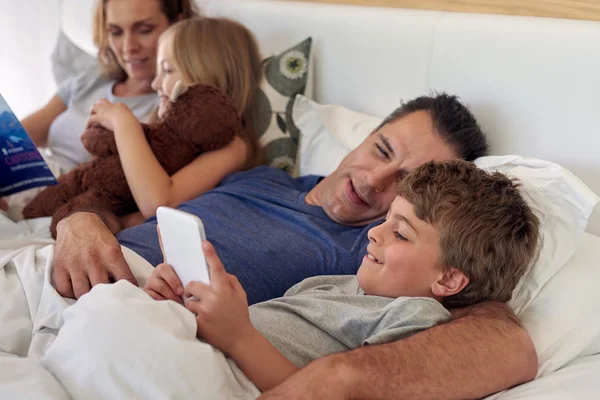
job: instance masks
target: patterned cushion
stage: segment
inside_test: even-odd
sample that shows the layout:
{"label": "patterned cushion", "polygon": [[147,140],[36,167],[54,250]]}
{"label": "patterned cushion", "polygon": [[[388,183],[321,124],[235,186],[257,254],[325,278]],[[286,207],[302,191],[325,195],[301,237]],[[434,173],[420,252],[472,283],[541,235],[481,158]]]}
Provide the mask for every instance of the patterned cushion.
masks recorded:
{"label": "patterned cushion", "polygon": [[260,143],[264,147],[267,164],[286,170],[290,173],[294,172],[299,136],[299,131],[292,121],[292,110],[295,98],[299,94],[305,94],[311,92],[309,76],[312,39],[308,38],[295,46],[275,56],[267,58],[263,62],[265,76],[255,102],[255,114],[256,128]]}

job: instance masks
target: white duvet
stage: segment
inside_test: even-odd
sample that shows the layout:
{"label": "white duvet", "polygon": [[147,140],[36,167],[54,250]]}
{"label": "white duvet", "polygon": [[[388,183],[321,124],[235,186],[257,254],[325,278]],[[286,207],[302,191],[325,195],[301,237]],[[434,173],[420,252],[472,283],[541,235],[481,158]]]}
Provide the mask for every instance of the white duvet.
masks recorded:
{"label": "white duvet", "polygon": [[[0,216],[0,349],[0,399],[106,399],[129,398],[159,399],[194,398],[203,399],[248,399],[257,397],[258,391],[224,354],[195,339],[195,321],[192,314],[175,302],[155,302],[140,289],[126,282],[109,285],[99,285],[73,305],[73,301],[60,297],[51,284],[53,244],[46,234],[48,218],[15,224]],[[549,376],[491,397],[498,400],[515,399],[559,399],[563,398],[596,399],[599,388],[600,355],[577,360]],[[143,285],[153,268],[136,254],[124,248],[124,254],[138,282]]]}
{"label": "white duvet", "polygon": [[[61,297],[51,285],[53,248],[52,241],[44,237],[49,219],[14,224],[0,216],[0,315],[0,399],[116,399],[120,398],[171,399],[193,397],[199,399],[255,399],[259,392],[237,367],[219,351],[197,340],[195,319],[189,311],[174,302],[156,302],[137,287],[125,281],[110,285],[99,285],[77,302]],[[124,254],[138,282],[142,284],[152,271],[152,266],[124,247]]]}

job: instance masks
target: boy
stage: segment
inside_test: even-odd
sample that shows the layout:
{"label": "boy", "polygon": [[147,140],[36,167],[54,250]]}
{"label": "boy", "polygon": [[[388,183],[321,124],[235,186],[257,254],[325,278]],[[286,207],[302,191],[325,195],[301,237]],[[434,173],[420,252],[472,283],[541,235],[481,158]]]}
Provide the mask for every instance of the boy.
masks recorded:
{"label": "boy", "polygon": [[[185,306],[196,315],[198,336],[227,354],[261,392],[273,388],[298,369],[319,357],[369,344],[378,344],[400,339],[449,320],[451,316],[445,307],[462,307],[486,300],[507,301],[536,252],[538,237],[538,221],[511,180],[499,173],[489,174],[464,161],[453,160],[437,164],[432,162],[417,168],[398,184],[396,197],[384,222],[369,231],[369,247],[356,276],[320,276],[307,279],[291,288],[283,297],[248,307],[244,290],[234,276],[227,274],[210,243],[202,245],[211,269],[211,286],[192,281],[185,289],[185,295],[197,297]],[[152,274],[143,290],[156,299],[178,299],[184,291],[173,270],[162,263]]]}

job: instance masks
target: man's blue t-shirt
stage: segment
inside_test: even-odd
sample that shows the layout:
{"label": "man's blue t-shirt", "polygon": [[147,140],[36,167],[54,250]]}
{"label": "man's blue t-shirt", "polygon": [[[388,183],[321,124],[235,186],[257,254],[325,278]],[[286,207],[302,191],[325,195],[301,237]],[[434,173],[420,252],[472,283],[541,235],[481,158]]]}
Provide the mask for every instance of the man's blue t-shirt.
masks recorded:
{"label": "man's blue t-shirt", "polygon": [[[198,216],[203,222],[207,238],[214,246],[227,271],[237,276],[247,293],[250,304],[281,296],[290,287],[308,277],[319,275],[355,274],[365,253],[368,242],[367,233],[369,227],[348,227],[333,222],[320,207],[305,204],[305,195],[323,178],[316,176],[293,178],[283,171],[267,167],[259,167],[252,170],[233,174],[223,180],[220,186],[180,206],[179,209]],[[142,225],[125,230],[117,235],[120,243],[136,252],[156,267],[162,260],[156,230],[156,219],[152,218]]]}

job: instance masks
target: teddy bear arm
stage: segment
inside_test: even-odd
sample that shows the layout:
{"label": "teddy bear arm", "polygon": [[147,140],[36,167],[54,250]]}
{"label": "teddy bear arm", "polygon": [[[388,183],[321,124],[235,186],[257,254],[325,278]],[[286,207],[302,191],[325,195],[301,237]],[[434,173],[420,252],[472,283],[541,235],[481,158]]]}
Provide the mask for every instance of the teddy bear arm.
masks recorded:
{"label": "teddy bear arm", "polygon": [[84,191],[82,179],[90,164],[88,163],[81,166],[59,177],[58,184],[47,187],[35,196],[23,209],[23,215],[25,219],[51,216],[60,207],[66,203],[72,198],[78,195]]}
{"label": "teddy bear arm", "polygon": [[117,154],[117,148],[113,132],[100,126],[95,126],[87,129],[83,134],[81,138],[84,147],[92,154],[99,157],[105,157],[110,155]]}

